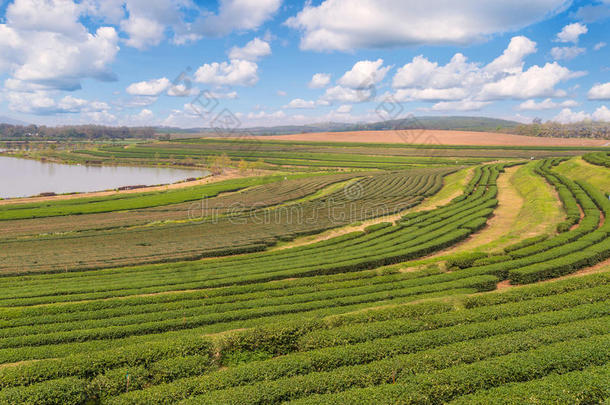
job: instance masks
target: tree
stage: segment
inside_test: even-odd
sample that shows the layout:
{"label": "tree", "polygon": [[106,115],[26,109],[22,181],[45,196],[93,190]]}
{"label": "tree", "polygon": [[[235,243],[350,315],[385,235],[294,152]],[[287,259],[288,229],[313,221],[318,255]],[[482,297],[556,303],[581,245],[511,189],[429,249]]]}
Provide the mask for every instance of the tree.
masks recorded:
{"label": "tree", "polygon": [[243,159],[242,158],[239,162],[238,167],[240,173],[244,173],[248,170],[250,166],[248,162]]}

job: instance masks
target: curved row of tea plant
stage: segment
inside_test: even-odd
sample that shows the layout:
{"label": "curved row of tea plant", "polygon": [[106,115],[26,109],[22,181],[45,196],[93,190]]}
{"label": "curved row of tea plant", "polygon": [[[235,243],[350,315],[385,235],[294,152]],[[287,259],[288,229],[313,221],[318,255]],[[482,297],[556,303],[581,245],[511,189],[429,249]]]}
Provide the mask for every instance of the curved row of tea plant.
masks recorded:
{"label": "curved row of tea plant", "polygon": [[[6,256],[0,266],[6,274],[39,271],[60,271],[109,267],[142,263],[167,262],[196,259],[263,250],[281,240],[290,240],[298,236],[318,233],[333,228],[376,217],[395,214],[415,205],[442,187],[444,175],[453,172],[455,168],[431,168],[406,171],[359,174],[357,182],[349,183],[329,194],[291,203],[285,200],[282,204],[264,207],[283,197],[267,198],[257,203],[254,199],[267,191],[276,192],[281,190],[281,181],[277,187],[265,186],[265,191],[253,188],[231,196],[220,196],[192,204],[170,207],[169,216],[175,215],[174,209],[183,211],[180,215],[191,219],[86,231],[62,233],[31,238],[18,238],[5,242]],[[150,209],[136,213],[135,217],[146,218],[165,215],[167,207],[159,207],[152,215]],[[329,176],[327,181],[354,178],[355,174]],[[324,185],[326,176],[320,176],[319,186]],[[291,188],[296,180],[287,182]],[[128,214],[116,213],[123,218]],[[299,196],[297,190],[290,195]],[[88,260],[81,260],[86,253]]]}
{"label": "curved row of tea plant", "polygon": [[606,167],[610,167],[610,152],[596,152],[592,153],[584,154],[582,157],[584,160],[592,164]]}

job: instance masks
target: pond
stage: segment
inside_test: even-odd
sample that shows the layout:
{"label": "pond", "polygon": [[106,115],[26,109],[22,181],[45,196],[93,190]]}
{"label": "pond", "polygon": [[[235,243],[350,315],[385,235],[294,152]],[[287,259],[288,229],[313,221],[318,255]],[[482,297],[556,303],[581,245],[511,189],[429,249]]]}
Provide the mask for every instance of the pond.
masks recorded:
{"label": "pond", "polygon": [[31,196],[46,192],[62,193],[98,191],[118,188],[123,186],[168,184],[194,177],[201,177],[210,173],[204,170],[186,169],[116,166],[89,166],[52,163],[4,156],[0,156],[0,198],[7,198]]}

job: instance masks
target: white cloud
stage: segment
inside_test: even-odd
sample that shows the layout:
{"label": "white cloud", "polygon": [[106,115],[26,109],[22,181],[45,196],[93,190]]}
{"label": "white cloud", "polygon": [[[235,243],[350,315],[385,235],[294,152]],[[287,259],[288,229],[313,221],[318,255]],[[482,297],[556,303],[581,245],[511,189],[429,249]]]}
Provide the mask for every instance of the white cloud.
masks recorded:
{"label": "white cloud", "polygon": [[363,89],[372,87],[382,81],[387,73],[391,68],[391,66],[383,67],[383,59],[379,59],[375,61],[366,60],[357,62],[356,64],[339,79],[338,83],[343,86],[353,89]]}
{"label": "white cloud", "polygon": [[595,44],[593,48],[596,51],[598,51],[607,46],[607,43],[605,42],[599,42]]}
{"label": "white cloud", "polygon": [[[182,32],[188,26],[184,21],[183,10],[191,12],[197,12],[198,10],[194,3],[188,1],[178,0],[157,0],[153,1],[145,0],[126,0],[123,3],[115,0],[109,2],[115,6],[112,14],[120,15],[120,8],[125,7],[128,17],[121,20],[120,26],[123,31],[128,34],[126,45],[141,49],[145,49],[159,44],[165,37],[167,32],[174,31],[174,42],[178,43],[185,40],[185,38],[178,38],[178,32]],[[100,3],[104,3],[108,0],[95,0]],[[114,6],[105,6],[111,8]]]}
{"label": "white cloud", "polygon": [[237,99],[238,95],[236,91],[224,92],[208,91],[207,93],[211,98],[222,99]]}
{"label": "white cloud", "polygon": [[460,100],[468,96],[468,91],[462,88],[455,87],[453,88],[447,88],[439,89],[435,88],[417,89],[398,89],[394,95],[394,98],[398,101],[406,102],[409,101],[427,101],[450,100]]}
{"label": "white cloud", "polygon": [[205,64],[198,68],[194,76],[195,81],[202,83],[217,85],[229,85],[252,86],[258,82],[258,74],[257,76],[258,65],[251,61],[236,59],[232,59],[229,63],[225,62],[219,63],[215,62],[210,64]]}
{"label": "white cloud", "polygon": [[154,117],[154,115],[152,111],[148,109],[142,109],[134,118],[141,122],[146,123],[150,122]]}
{"label": "white cloud", "polygon": [[476,64],[468,63],[466,57],[459,52],[452,57],[451,61],[444,66],[440,66],[435,62],[431,62],[421,55],[413,58],[412,62],[405,65],[399,69],[393,79],[393,88],[425,88],[444,89],[462,86],[471,85],[480,80],[480,75],[479,68]]}
{"label": "white cloud", "polygon": [[13,87],[44,89],[54,89],[75,90],[80,88],[81,79],[88,77],[103,80],[114,79],[109,66],[113,62],[118,51],[118,35],[113,27],[100,27],[94,32],[89,32],[80,21],[81,15],[85,9],[82,5],[66,0],[15,0],[6,7],[6,20],[0,26],[0,74],[7,72],[10,79],[14,80]]}
{"label": "white cloud", "polygon": [[588,92],[588,98],[591,100],[606,100],[610,99],[610,82],[606,83],[594,85]]}
{"label": "white cloud", "polygon": [[524,62],[525,57],[536,52],[537,50],[535,42],[523,36],[517,36],[512,38],[508,46],[503,53],[503,54],[487,65],[486,71],[494,72],[517,73],[523,70]]}
{"label": "white cloud", "polygon": [[571,47],[553,47],[551,50],[551,56],[556,60],[570,60],[584,53],[585,53],[586,49],[580,47],[575,46]]}
{"label": "white cloud", "polygon": [[171,85],[170,81],[167,78],[163,77],[162,78],[139,82],[133,83],[126,88],[126,92],[131,95],[148,96],[157,96],[167,90]]}
{"label": "white cloud", "polygon": [[610,122],[610,109],[609,109],[604,105],[596,109],[596,111],[592,114],[592,118],[597,121],[601,121]]}
{"label": "white cloud", "polygon": [[286,105],[282,108],[303,109],[310,109],[315,108],[316,104],[314,101],[308,101],[298,98],[292,100]]}
{"label": "white cloud", "polygon": [[578,102],[574,100],[566,100],[562,102],[556,102],[548,98],[544,100],[539,102],[532,99],[526,101],[520,104],[518,107],[519,110],[543,110],[559,108],[563,108],[574,107],[578,106]]}
{"label": "white cloud", "polygon": [[336,110],[337,113],[342,114],[347,114],[351,113],[352,109],[352,105],[340,105]]}
{"label": "white cloud", "polygon": [[89,112],[84,114],[88,121],[98,124],[107,125],[115,125],[117,122],[117,117],[111,113],[107,111],[96,111],[94,112]]}
{"label": "white cloud", "polygon": [[[106,22],[119,26],[126,35],[125,44],[140,49],[145,49],[159,44],[168,34],[172,34],[172,42],[179,45],[197,41],[204,37],[217,37],[227,35],[234,31],[244,31],[256,29],[273,15],[281,5],[281,0],[219,0],[218,13],[213,13],[206,9],[209,3],[186,0],[85,0],[79,5],[81,10],[91,16]],[[68,0],[55,0],[70,4]]]}
{"label": "white cloud", "polygon": [[480,110],[490,104],[490,102],[486,102],[470,100],[462,100],[458,101],[445,101],[436,103],[432,106],[431,110],[436,111],[476,111]]}
{"label": "white cloud", "polygon": [[263,57],[271,54],[271,48],[268,42],[266,42],[258,38],[254,38],[254,39],[247,43],[243,48],[235,47],[232,48],[229,53],[229,59],[240,59],[252,61],[256,61]]}
{"label": "white cloud", "polygon": [[569,108],[565,108],[556,116],[551,120],[559,123],[566,124],[580,122],[587,120],[591,118],[588,114],[583,111],[577,112],[573,111]]}
{"label": "white cloud", "polygon": [[517,30],[565,9],[569,3],[564,0],[518,0],[510,1],[464,0],[457,2],[448,2],[444,0],[431,0],[424,2],[413,0],[326,0],[317,5],[307,2],[302,11],[285,22],[289,26],[302,31],[301,48],[320,51],[329,50],[345,51],[360,48],[384,48],[390,46],[401,46],[423,44],[467,44],[482,40],[492,34]]}
{"label": "white cloud", "polygon": [[321,73],[317,73],[315,74],[314,74],[309,84],[310,89],[311,88],[323,88],[327,86],[330,82],[331,78],[331,74]]}
{"label": "white cloud", "polygon": [[6,8],[6,18],[9,25],[17,30],[32,31],[44,31],[62,34],[66,35],[70,35],[81,30],[81,26],[78,22],[80,11],[78,5],[71,1],[51,0],[16,0]]}
{"label": "white cloud", "polygon": [[109,66],[114,59],[118,50],[118,36],[113,27],[104,27],[98,28],[95,34],[88,33],[81,24],[77,31],[69,35],[46,31],[17,30],[7,25],[0,24],[0,54],[4,60],[0,62],[0,69],[7,70],[14,79],[25,82],[35,83],[50,89],[75,90],[79,88],[81,79],[87,77],[108,80],[113,78]]}
{"label": "white cloud", "polygon": [[120,28],[130,36],[126,41],[126,44],[137,49],[145,49],[149,47],[158,45],[164,37],[165,27],[155,20],[144,17],[136,16],[131,16],[129,19],[121,21]]}
{"label": "white cloud", "polygon": [[278,90],[276,93],[277,95],[281,97],[285,97],[287,94],[288,93],[282,90]]}
{"label": "white cloud", "polygon": [[563,29],[557,35],[556,41],[565,43],[567,42],[578,43],[579,37],[585,34],[589,31],[588,30],[587,26],[580,23],[573,23],[563,27]]}
{"label": "white cloud", "polygon": [[508,76],[496,82],[485,84],[481,92],[482,99],[493,99],[510,98],[519,99],[545,97],[558,97],[565,96],[565,92],[555,89],[555,86],[562,81],[578,76],[578,74],[573,72],[555,62],[546,64],[542,67],[535,65],[531,67],[527,70],[517,74]]}
{"label": "white cloud", "polygon": [[[512,37],[509,44],[502,54],[487,65],[470,62],[462,53],[456,53],[446,65],[440,65],[427,59],[422,55],[414,57],[411,62],[399,68],[392,81],[392,85],[396,90],[394,97],[399,101],[456,101],[461,100],[486,101],[511,98],[517,99],[564,96],[565,92],[554,87],[561,82],[579,76],[583,72],[572,72],[556,63],[546,65],[542,67],[535,65],[524,70],[524,58],[536,51],[536,43],[522,36]],[[478,106],[478,104],[469,103],[469,108]]]}
{"label": "white cloud", "polygon": [[286,117],[286,115],[283,111],[279,110],[272,113],[268,113],[264,111],[260,111],[256,113],[252,112],[249,113],[245,116],[249,119],[261,120],[262,119],[273,119],[282,118]]}
{"label": "white cloud", "polygon": [[119,100],[114,103],[119,107],[128,107],[126,108],[143,107],[148,106],[154,104],[158,100],[158,96],[136,96],[126,100]]}
{"label": "white cloud", "polygon": [[281,0],[220,0],[219,11],[217,14],[208,14],[202,17],[192,24],[191,31],[201,35],[210,37],[223,36],[228,34],[235,30],[253,30],[258,28],[266,21],[272,17],[279,8],[281,4]]}
{"label": "white cloud", "polygon": [[180,97],[195,96],[199,90],[189,85],[184,84],[180,83],[181,84],[171,84],[167,91],[167,95],[175,97]]}
{"label": "white cloud", "polygon": [[322,102],[323,101],[331,102],[336,101],[344,103],[355,103],[368,101],[372,99],[375,94],[373,89],[354,89],[341,86],[333,86],[335,87],[328,88],[325,93],[321,98]]}
{"label": "white cloud", "polygon": [[106,111],[110,109],[109,105],[104,102],[94,101],[90,101],[68,95],[56,101],[52,94],[46,91],[37,91],[35,92],[8,92],[6,97],[9,103],[9,107],[12,111],[39,115],[62,114],[71,113],[96,112]]}

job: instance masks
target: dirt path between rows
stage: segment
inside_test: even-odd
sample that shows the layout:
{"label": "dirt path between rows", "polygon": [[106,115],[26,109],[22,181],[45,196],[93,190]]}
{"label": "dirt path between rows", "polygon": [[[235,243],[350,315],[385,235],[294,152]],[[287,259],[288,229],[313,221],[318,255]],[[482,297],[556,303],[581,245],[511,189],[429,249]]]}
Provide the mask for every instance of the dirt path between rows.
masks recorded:
{"label": "dirt path between rows", "polygon": [[498,178],[497,182],[498,192],[498,205],[494,212],[492,217],[487,221],[487,225],[479,232],[473,234],[463,241],[444,250],[439,251],[431,255],[423,257],[417,260],[424,260],[478,247],[494,241],[510,232],[511,227],[518,218],[519,213],[525,204],[525,200],[511,183],[510,179],[521,166],[515,166],[506,169]]}

